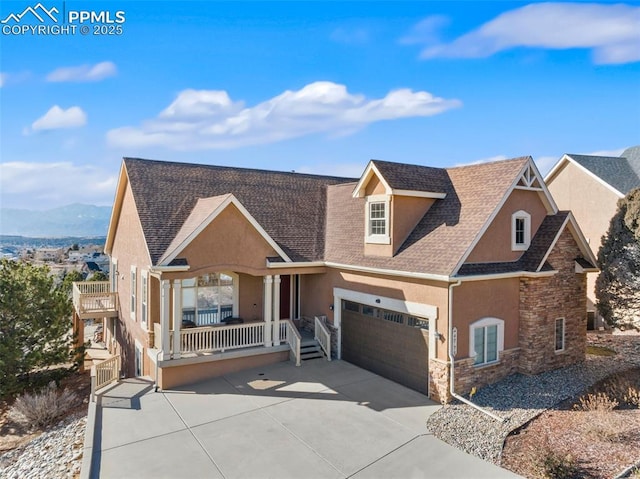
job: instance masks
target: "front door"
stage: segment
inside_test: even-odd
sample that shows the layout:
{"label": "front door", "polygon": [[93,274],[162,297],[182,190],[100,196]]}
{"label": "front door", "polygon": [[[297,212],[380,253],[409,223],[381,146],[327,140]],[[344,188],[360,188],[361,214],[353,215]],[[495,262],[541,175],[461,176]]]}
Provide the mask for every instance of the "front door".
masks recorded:
{"label": "front door", "polygon": [[281,275],[280,292],[280,319],[294,319],[291,316],[291,276],[289,275]]}

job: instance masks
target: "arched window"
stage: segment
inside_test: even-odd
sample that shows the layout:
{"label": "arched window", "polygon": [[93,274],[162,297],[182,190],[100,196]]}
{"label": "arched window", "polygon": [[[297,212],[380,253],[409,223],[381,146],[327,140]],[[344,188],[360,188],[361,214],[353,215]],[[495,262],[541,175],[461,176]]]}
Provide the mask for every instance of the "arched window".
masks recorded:
{"label": "arched window", "polygon": [[512,251],[522,251],[529,248],[531,237],[531,215],[525,211],[521,210],[512,214]]}

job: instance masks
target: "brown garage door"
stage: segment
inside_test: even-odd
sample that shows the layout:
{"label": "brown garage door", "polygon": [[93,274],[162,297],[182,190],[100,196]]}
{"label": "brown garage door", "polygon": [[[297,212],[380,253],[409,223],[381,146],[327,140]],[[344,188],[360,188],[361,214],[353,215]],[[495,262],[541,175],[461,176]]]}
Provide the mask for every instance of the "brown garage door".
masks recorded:
{"label": "brown garage door", "polygon": [[428,394],[428,324],[427,320],[343,300],[341,325],[342,329],[342,359],[418,391]]}

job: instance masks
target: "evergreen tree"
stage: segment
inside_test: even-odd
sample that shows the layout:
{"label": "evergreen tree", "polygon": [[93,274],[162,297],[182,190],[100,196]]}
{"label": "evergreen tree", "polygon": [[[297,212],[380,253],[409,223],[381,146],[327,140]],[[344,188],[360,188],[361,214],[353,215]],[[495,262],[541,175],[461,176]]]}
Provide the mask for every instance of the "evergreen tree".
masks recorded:
{"label": "evergreen tree", "polygon": [[45,367],[68,362],[73,358],[71,327],[71,301],[61,285],[57,285],[46,266],[35,266],[27,263],[1,259],[0,264],[0,397],[18,391],[21,385],[25,385],[30,373]]}
{"label": "evergreen tree", "polygon": [[618,209],[611,221],[607,234],[603,237],[601,247],[598,254],[598,264],[601,271],[596,282],[596,296],[598,300],[597,308],[609,325],[622,328],[633,326],[640,329],[640,188],[631,191],[625,198],[618,201]]}

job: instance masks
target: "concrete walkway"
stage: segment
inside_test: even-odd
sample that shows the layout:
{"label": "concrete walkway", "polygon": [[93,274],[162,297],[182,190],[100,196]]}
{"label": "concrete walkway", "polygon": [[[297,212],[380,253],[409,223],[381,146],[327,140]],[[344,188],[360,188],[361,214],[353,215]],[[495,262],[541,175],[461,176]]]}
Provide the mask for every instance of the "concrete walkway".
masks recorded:
{"label": "concrete walkway", "polygon": [[425,419],[440,407],[425,396],[345,362],[314,360],[297,367],[290,363],[282,363],[232,374],[179,389],[155,393],[152,383],[141,379],[128,379],[102,394],[96,408],[93,447],[84,451],[91,456],[91,477],[112,478],[324,478],[407,478],[411,477],[456,478],[497,478],[517,476],[449,446],[426,432]]}

